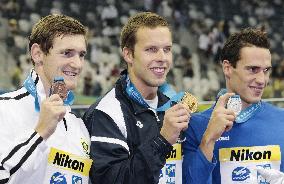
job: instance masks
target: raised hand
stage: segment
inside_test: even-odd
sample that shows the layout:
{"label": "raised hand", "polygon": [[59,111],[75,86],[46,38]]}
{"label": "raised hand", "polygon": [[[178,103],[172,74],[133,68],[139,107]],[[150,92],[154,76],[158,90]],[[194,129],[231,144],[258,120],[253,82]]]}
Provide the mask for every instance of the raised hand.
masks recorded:
{"label": "raised hand", "polygon": [[187,106],[180,103],[177,104],[173,106],[165,112],[165,114],[162,128],[161,129],[160,134],[171,144],[175,144],[179,137],[181,131],[186,130],[188,127],[188,125],[190,117],[190,111]]}
{"label": "raised hand", "polygon": [[46,99],[41,103],[41,108],[39,118],[37,125],[35,129],[44,139],[46,139],[51,135],[53,134],[57,126],[58,122],[60,122],[62,120],[66,113],[66,109],[63,104],[63,102],[59,95],[57,94],[53,94],[55,95],[52,95]]}
{"label": "raised hand", "polygon": [[220,96],[212,113],[206,130],[204,134],[201,142],[200,147],[203,152],[208,160],[210,161],[212,160],[214,147],[216,140],[218,140],[224,132],[224,131],[228,131],[232,128],[234,120],[235,120],[236,116],[233,110],[227,109],[226,110],[226,105],[229,98],[235,94],[233,93],[227,93],[221,96]]}

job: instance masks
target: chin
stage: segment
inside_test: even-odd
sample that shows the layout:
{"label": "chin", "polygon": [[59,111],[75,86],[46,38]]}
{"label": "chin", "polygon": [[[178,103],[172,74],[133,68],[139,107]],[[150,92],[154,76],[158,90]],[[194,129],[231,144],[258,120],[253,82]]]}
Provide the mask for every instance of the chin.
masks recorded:
{"label": "chin", "polygon": [[153,84],[150,86],[154,87],[158,87],[164,84],[165,82],[165,80],[156,80],[158,81],[154,81],[150,84]]}
{"label": "chin", "polygon": [[257,103],[262,99],[260,98],[254,98],[250,100],[251,105],[253,103]]}

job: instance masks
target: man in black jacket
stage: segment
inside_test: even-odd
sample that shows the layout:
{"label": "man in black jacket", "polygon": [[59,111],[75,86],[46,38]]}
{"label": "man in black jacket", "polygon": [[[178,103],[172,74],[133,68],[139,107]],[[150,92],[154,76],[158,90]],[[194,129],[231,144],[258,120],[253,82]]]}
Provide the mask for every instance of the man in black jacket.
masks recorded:
{"label": "man in black jacket", "polygon": [[170,92],[167,85],[165,84],[166,76],[172,65],[172,34],[166,20],[157,14],[146,12],[137,14],[130,18],[122,30],[121,35],[121,47],[124,59],[127,64],[127,70],[123,71],[120,78],[112,89],[86,112],[83,119],[91,135],[91,157],[94,161],[91,171],[91,181],[95,184],[145,184],[173,182],[180,183],[181,175],[181,149],[180,144],[175,144],[179,137],[181,131],[187,128],[190,115],[187,107],[180,103],[169,108],[165,107],[169,102],[169,98],[164,94]]}

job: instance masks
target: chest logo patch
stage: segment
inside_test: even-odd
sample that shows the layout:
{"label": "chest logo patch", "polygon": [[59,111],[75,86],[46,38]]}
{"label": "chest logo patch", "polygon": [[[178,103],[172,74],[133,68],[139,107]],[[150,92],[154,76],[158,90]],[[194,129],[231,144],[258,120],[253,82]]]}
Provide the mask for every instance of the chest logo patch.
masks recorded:
{"label": "chest logo patch", "polygon": [[143,126],[142,122],[138,121],[137,120],[136,126],[140,127],[138,128],[143,128]]}

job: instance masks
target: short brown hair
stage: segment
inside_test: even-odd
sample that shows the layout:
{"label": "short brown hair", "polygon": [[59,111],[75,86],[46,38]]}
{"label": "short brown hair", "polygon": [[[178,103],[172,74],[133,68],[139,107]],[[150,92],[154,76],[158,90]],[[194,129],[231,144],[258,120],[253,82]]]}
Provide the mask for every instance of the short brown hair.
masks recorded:
{"label": "short brown hair", "polygon": [[134,46],[136,43],[136,34],[139,28],[145,27],[154,28],[158,27],[159,26],[163,26],[167,27],[171,30],[169,25],[166,19],[162,17],[157,14],[150,12],[141,12],[129,18],[128,22],[126,23],[122,29],[120,37],[121,49],[123,49],[125,47],[130,48],[133,52],[134,50]]}
{"label": "short brown hair", "polygon": [[259,29],[250,28],[246,28],[237,33],[232,34],[227,40],[225,43],[223,48],[221,52],[221,62],[225,61],[223,60],[228,60],[233,67],[236,67],[237,61],[240,60],[240,50],[244,47],[250,47],[254,46],[262,48],[270,49],[270,44],[267,35],[267,33]]}
{"label": "short brown hair", "polygon": [[[52,49],[53,45],[54,38],[63,35],[82,35],[86,37],[87,31],[85,27],[77,20],[71,17],[70,17],[63,15],[48,15],[48,16],[41,18],[39,22],[35,24],[29,37],[29,51],[31,51],[31,46],[35,43],[39,44],[40,48],[46,55],[50,52],[49,51],[51,47]],[[34,61],[32,60],[32,61],[34,65]]]}

